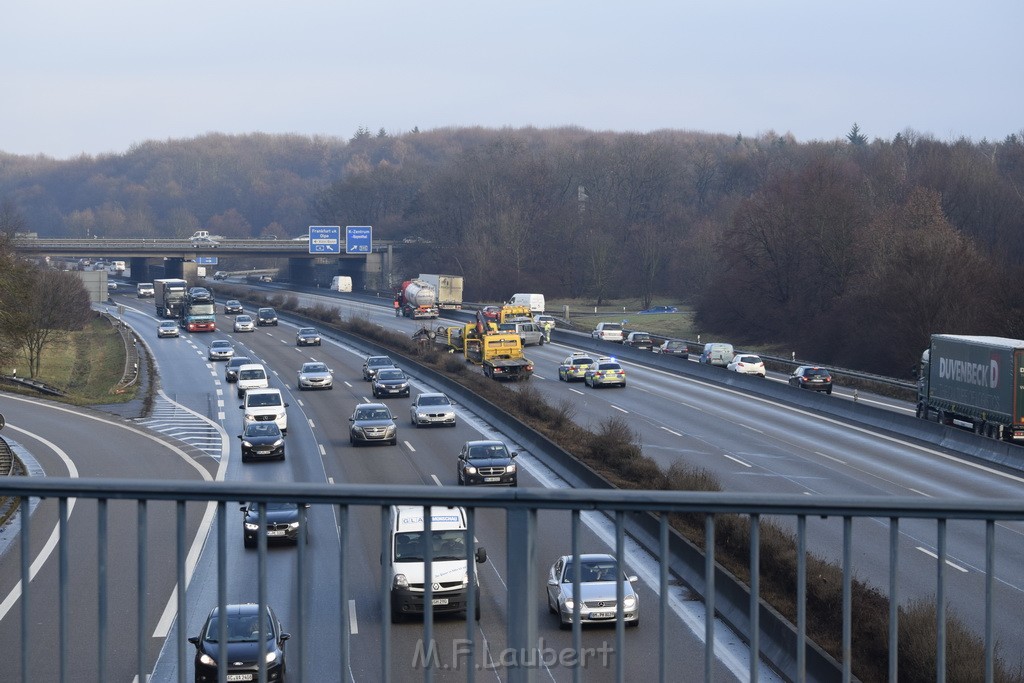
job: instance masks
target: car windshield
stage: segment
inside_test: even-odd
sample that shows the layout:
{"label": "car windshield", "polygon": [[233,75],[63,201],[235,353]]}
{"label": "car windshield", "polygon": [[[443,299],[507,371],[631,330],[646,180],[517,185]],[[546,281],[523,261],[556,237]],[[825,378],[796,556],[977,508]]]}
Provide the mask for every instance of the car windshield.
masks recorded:
{"label": "car windshield", "polygon": [[242,357],[236,356],[229,362],[227,367],[234,368],[239,367],[252,361],[247,357]]}
{"label": "car windshield", "polygon": [[761,359],[757,356],[744,355],[746,356],[740,356],[737,358],[737,362],[744,363],[760,363]]}
{"label": "car windshield", "polygon": [[604,370],[617,370],[621,367],[616,363],[599,363],[599,369]]}
{"label": "car windshield", "polygon": [[250,437],[269,437],[278,436],[281,434],[280,430],[274,422],[255,422],[246,427],[245,436]]}
{"label": "car windshield", "polygon": [[228,300],[225,305],[233,306],[237,306],[241,303],[237,300]]}
{"label": "car windshield", "polygon": [[446,396],[441,395],[439,396],[423,396],[419,397],[418,404],[422,406],[447,405],[450,403]]}
{"label": "car windshield", "polygon": [[266,377],[263,370],[250,369],[252,370],[248,370],[240,371],[239,376],[240,379],[265,379]]}
{"label": "car windshield", "polygon": [[[228,642],[258,642],[260,639],[259,616],[254,614],[248,615],[229,615],[227,619],[227,626]],[[218,642],[219,632],[219,617],[215,616],[210,619],[206,634],[205,641],[213,643]],[[273,634],[272,626],[268,615],[264,621],[264,631],[265,637],[270,638]]]}
{"label": "car windshield", "polygon": [[378,374],[378,378],[382,380],[399,380],[404,379],[404,374],[399,370],[381,370]]}
{"label": "car windshield", "polygon": [[665,342],[665,348],[670,349],[677,349],[683,346],[682,342],[675,341]]}
{"label": "car windshield", "polygon": [[230,343],[225,341],[214,341],[211,346],[216,349],[230,348]]}
{"label": "car windshield", "polygon": [[[612,560],[601,560],[599,561],[581,561],[581,582],[614,581],[616,574],[616,563]],[[574,566],[571,559],[567,561],[562,583],[571,583],[574,579]]]}
{"label": "car windshield", "polygon": [[315,329],[313,328],[303,328],[299,330],[299,334],[306,335],[316,335],[317,333]]}
{"label": "car windshield", "polygon": [[[466,558],[466,532],[461,530],[431,530],[431,544],[432,560],[460,560]],[[423,532],[405,532],[395,534],[395,560],[401,562],[422,562],[424,559]]]}
{"label": "car windshield", "polygon": [[391,418],[390,413],[385,409],[363,409],[356,412],[356,420],[386,420]]}
{"label": "car windshield", "polygon": [[322,363],[310,363],[304,365],[302,371],[306,373],[318,373],[327,372],[327,367]]}
{"label": "car windshield", "polygon": [[174,328],[178,325],[177,324],[173,322],[162,322],[160,325],[161,328],[169,329],[170,328]]}
{"label": "car windshield", "polygon": [[508,458],[508,452],[504,444],[490,444],[488,445],[477,445],[469,447],[468,458],[471,460],[479,459]]}
{"label": "car windshield", "polygon": [[593,363],[593,359],[586,357],[574,357],[567,360],[566,363],[572,365],[589,365]]}
{"label": "car windshield", "polygon": [[804,376],[815,376],[825,378],[829,377],[829,374],[827,370],[814,368],[816,369],[809,369],[804,372]]}
{"label": "car windshield", "polygon": [[617,323],[605,323],[602,328],[604,330],[610,330],[614,331],[622,329],[621,325]]}
{"label": "car windshield", "polygon": [[251,322],[251,318],[247,315],[241,315],[236,318],[236,322],[242,323],[246,323]]}
{"label": "car windshield", "polygon": [[282,402],[281,396],[277,393],[263,394],[257,394],[247,393],[247,403],[249,407],[257,407],[280,406]]}
{"label": "car windshield", "polygon": [[384,357],[375,357],[367,359],[367,365],[370,367],[376,367],[389,366],[393,364],[390,358]]}

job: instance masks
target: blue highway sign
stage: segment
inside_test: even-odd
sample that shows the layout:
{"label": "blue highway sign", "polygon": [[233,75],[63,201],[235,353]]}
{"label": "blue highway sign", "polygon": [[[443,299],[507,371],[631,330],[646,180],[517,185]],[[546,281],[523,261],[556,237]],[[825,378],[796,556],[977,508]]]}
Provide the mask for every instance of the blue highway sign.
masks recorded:
{"label": "blue highway sign", "polygon": [[309,226],[309,253],[324,254],[340,254],[340,226]]}
{"label": "blue highway sign", "polygon": [[369,254],[371,251],[372,235],[372,226],[346,226],[346,254]]}
{"label": "blue highway sign", "polygon": [[214,256],[200,256],[195,259],[196,264],[201,265],[218,265],[218,257]]}

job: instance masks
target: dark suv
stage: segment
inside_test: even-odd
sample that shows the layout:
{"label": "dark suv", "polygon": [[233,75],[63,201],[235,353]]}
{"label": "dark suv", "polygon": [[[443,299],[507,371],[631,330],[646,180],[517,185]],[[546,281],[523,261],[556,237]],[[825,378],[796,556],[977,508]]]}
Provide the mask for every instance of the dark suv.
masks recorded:
{"label": "dark suv", "polygon": [[263,326],[278,326],[278,318],[275,309],[268,307],[263,307],[258,309],[257,316],[257,326]]}
{"label": "dark suv", "polygon": [[503,442],[492,440],[478,440],[465,443],[458,457],[457,468],[457,481],[459,485],[482,485],[517,486],[517,468],[513,461],[518,452],[510,452]]}
{"label": "dark suv", "polygon": [[817,391],[823,391],[830,395],[832,392],[832,378],[828,370],[820,367],[812,366],[800,366],[791,374],[788,381],[789,385],[801,388]]}

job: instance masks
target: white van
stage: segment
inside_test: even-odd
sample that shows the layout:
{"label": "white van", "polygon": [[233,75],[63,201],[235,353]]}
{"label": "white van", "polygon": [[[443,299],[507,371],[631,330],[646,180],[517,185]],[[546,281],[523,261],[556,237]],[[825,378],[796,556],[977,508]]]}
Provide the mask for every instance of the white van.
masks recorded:
{"label": "white van", "polygon": [[334,291],[343,292],[352,292],[352,278],[349,276],[339,276],[341,275],[332,277],[330,289]]}
{"label": "white van", "polygon": [[253,422],[274,421],[282,433],[287,433],[287,408],[289,404],[284,401],[280,390],[271,388],[260,389],[252,388],[245,392],[243,403],[239,406],[243,411],[243,428]]}
{"label": "white van", "polygon": [[543,294],[537,293],[516,293],[507,303],[510,305],[528,307],[532,313],[545,313],[545,298]]}
{"label": "white van", "polygon": [[237,372],[237,394],[238,398],[243,398],[246,392],[250,389],[262,389],[269,388],[269,382],[267,372],[262,364],[254,363],[240,365]]}
{"label": "white van", "polygon": [[733,359],[735,354],[733,346],[727,343],[706,343],[698,362],[715,366],[726,367]]}
{"label": "white van", "polygon": [[[474,616],[477,621],[480,617],[479,581],[475,567],[467,566],[467,544],[474,540],[467,537],[466,510],[461,507],[431,506],[430,511],[430,527],[429,549],[432,563],[432,586],[431,605],[434,613],[467,612],[471,572],[476,595]],[[390,543],[382,556],[383,580],[390,582],[391,619],[393,623],[399,622],[406,616],[422,617],[424,610],[425,543],[424,534],[424,506],[392,506],[390,510]],[[479,547],[474,552],[476,563],[486,562],[486,549]]]}

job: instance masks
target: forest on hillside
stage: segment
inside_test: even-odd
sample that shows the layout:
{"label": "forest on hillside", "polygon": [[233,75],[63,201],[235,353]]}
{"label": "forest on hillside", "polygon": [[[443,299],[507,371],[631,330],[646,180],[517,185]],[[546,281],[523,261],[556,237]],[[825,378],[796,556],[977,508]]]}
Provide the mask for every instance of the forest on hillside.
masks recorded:
{"label": "forest on hillside", "polygon": [[65,160],[0,154],[0,230],[34,231],[41,237],[76,236],[130,237],[185,236],[200,228],[230,237],[295,237],[312,224],[373,225],[375,239],[407,240],[404,275],[443,271],[465,276],[467,298],[499,301],[515,291],[542,291],[549,297],[598,302],[612,298],[664,299],[694,305],[699,326],[741,344],[779,344],[824,362],[905,376],[933,331],[1024,337],[1024,302],[1020,288],[1024,254],[1024,131],[999,141],[939,140],[907,130],[890,140],[870,140],[855,125],[844,138],[804,143],[771,132],[756,138],[670,130],[641,134],[562,129],[443,129],[392,136],[360,129],[350,140],[290,135],[212,135],[136,145],[124,153]]}

